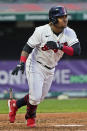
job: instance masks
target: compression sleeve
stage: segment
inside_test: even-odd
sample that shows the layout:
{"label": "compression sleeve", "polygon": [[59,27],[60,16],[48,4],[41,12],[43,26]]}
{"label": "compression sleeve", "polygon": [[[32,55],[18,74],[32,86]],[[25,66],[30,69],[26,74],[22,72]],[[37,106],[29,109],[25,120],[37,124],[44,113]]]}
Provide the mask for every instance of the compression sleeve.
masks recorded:
{"label": "compression sleeve", "polygon": [[80,55],[81,51],[80,44],[79,42],[75,44],[70,47],[65,45],[63,46],[62,51],[68,55],[73,56],[75,56]]}
{"label": "compression sleeve", "polygon": [[23,49],[23,51],[25,51],[29,54],[32,52],[33,48],[32,48],[27,44],[26,43]]}

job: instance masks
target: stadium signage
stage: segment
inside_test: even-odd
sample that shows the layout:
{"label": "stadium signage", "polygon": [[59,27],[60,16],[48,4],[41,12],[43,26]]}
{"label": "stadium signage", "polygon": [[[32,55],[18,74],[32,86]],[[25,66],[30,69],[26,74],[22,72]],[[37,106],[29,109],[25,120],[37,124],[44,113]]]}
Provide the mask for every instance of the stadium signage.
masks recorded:
{"label": "stadium signage", "polygon": [[[80,91],[87,90],[87,74],[86,70],[87,62],[86,60],[77,60],[79,61],[75,60],[70,61],[68,60],[63,60],[59,62],[59,64],[56,68],[54,77],[53,82],[51,88],[50,92],[51,91],[55,91],[53,92],[58,91],[58,92],[65,91]],[[19,76],[13,76],[11,75],[12,69],[16,66],[17,62],[18,61],[7,61],[3,62],[0,62],[0,92],[3,92],[4,90],[8,90],[11,86],[15,92],[26,92],[28,91],[28,87],[25,74],[23,76],[20,71],[18,75]]]}
{"label": "stadium signage", "polygon": [[[47,12],[43,13],[38,13],[30,12],[26,12],[24,13],[0,13],[0,21],[35,21],[33,20],[40,21],[47,21],[48,19],[48,13]],[[85,12],[79,12],[81,13],[77,12],[70,12],[70,15],[68,17],[69,20],[87,20],[87,13]]]}
{"label": "stadium signage", "polygon": [[3,15],[1,16],[0,17],[0,21],[15,21],[16,20],[16,16],[14,15]]}

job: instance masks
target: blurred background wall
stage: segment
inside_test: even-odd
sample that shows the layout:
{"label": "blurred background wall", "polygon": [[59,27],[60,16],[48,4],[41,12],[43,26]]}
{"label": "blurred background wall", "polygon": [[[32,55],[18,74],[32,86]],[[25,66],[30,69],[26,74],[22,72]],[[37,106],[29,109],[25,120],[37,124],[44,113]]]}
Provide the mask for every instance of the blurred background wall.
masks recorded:
{"label": "blurred background wall", "polygon": [[[86,37],[87,31],[86,26],[87,28],[87,0],[67,0],[67,4],[65,0],[43,0],[45,1],[37,0],[4,0],[0,0],[0,39],[1,43],[0,54],[0,59],[3,60],[15,60],[19,59],[20,53],[24,45],[32,34],[36,26],[44,25],[45,24],[49,22],[48,19],[48,11],[50,8],[51,7],[55,5],[63,5],[67,8],[69,13],[70,13],[69,20],[69,27],[73,28],[76,32],[79,39],[81,43],[82,52],[80,57],[70,57],[70,59],[78,58],[79,59],[86,59],[87,57],[87,53],[86,49],[87,45],[87,41]],[[69,57],[65,55],[64,58],[69,58]],[[6,51],[5,49],[6,47]],[[3,52],[4,51],[6,52]]]}

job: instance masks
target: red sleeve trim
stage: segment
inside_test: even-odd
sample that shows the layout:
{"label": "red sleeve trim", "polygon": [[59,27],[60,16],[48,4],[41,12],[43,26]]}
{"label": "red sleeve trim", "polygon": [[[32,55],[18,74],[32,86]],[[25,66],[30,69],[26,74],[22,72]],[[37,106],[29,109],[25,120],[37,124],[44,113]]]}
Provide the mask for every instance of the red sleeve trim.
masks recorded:
{"label": "red sleeve trim", "polygon": [[62,49],[62,51],[68,55],[73,56],[74,52],[74,49],[71,47],[66,46],[64,45]]}
{"label": "red sleeve trim", "polygon": [[26,56],[21,56],[20,58],[20,62],[24,62],[25,63],[27,59]]}

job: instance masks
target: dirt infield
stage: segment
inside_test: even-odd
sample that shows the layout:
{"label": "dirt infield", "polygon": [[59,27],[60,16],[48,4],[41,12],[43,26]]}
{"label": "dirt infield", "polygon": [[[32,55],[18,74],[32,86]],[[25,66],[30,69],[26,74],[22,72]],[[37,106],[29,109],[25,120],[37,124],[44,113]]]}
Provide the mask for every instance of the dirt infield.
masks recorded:
{"label": "dirt infield", "polygon": [[15,123],[9,123],[8,115],[6,114],[0,114],[0,131],[87,131],[87,113],[40,113],[42,114],[37,114],[37,120],[36,118],[37,127],[30,129],[32,128],[26,127],[25,119],[24,118],[24,114],[17,114]]}

